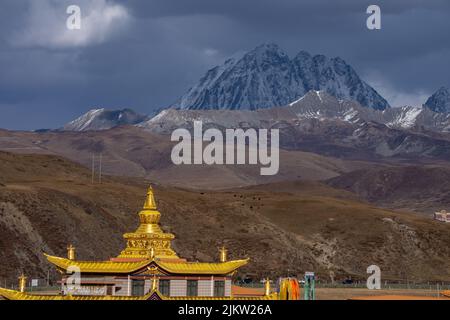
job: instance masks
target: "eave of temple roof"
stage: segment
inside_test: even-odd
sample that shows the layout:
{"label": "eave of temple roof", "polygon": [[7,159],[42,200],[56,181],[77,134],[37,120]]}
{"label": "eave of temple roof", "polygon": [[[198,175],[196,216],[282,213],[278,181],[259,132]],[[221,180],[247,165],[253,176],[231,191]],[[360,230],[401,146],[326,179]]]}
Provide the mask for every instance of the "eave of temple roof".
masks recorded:
{"label": "eave of temple roof", "polygon": [[158,291],[153,291],[143,296],[75,296],[67,295],[69,296],[55,295],[39,295],[24,293],[17,291],[0,288],[0,296],[1,296],[8,300],[33,300],[37,301],[54,300],[121,300],[148,300],[156,294],[162,300],[277,300],[280,298],[276,292],[266,296],[231,297],[168,297],[164,296]]}
{"label": "eave of temple roof", "polygon": [[145,267],[151,263],[151,260],[147,260],[136,262],[119,262],[103,261],[99,262],[93,261],[76,261],[44,254],[48,261],[60,269],[67,271],[71,267],[75,267],[79,268],[81,273],[131,273],[141,269]]}
{"label": "eave of temple roof", "polygon": [[90,261],[75,261],[63,258],[51,256],[46,254],[45,255],[48,261],[64,271],[66,271],[70,267],[75,267],[79,268],[81,273],[122,274],[130,274],[138,271],[148,266],[153,263],[159,268],[170,274],[201,275],[226,275],[247,264],[249,259],[229,261],[221,263],[206,263],[172,262],[153,260],[145,260],[138,262],[124,262],[104,261],[100,262]]}
{"label": "eave of temple roof", "polygon": [[247,264],[250,259],[245,259],[243,260],[236,260],[218,263],[196,263],[198,262],[190,263],[180,263],[162,262],[156,261],[157,265],[162,269],[172,274],[191,274],[214,275],[225,275],[233,272],[237,269]]}

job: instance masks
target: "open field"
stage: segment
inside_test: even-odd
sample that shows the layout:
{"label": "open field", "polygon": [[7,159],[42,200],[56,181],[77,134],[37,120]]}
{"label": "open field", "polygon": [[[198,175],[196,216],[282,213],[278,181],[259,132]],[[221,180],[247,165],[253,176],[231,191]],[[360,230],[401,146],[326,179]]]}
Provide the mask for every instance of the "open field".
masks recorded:
{"label": "open field", "polygon": [[367,297],[374,297],[372,298],[378,297],[382,298],[387,296],[392,297],[394,296],[400,299],[408,299],[408,297],[414,297],[418,299],[422,298],[426,299],[431,298],[445,298],[437,291],[433,288],[428,290],[426,289],[393,289],[371,290],[360,288],[316,288],[316,300],[346,300],[354,298]]}
{"label": "open field", "polygon": [[[450,301],[450,298],[444,297],[441,293],[442,290],[438,290],[434,287],[427,289],[392,289],[370,290],[363,288],[316,288],[316,300],[348,300],[352,299],[363,300],[367,299],[374,300],[391,300],[395,299],[402,300],[412,300],[416,299],[420,300],[439,299]],[[29,291],[36,295],[55,295],[60,294],[58,290],[52,289],[54,290],[36,291]],[[302,290],[301,300],[303,300],[303,292]]]}

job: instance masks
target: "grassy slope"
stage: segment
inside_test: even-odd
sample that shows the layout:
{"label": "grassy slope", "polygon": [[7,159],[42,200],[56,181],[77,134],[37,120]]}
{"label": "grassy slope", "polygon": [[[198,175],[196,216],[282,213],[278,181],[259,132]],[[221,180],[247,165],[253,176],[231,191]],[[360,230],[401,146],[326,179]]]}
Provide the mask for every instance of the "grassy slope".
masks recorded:
{"label": "grassy slope", "polygon": [[[367,266],[377,264],[381,267],[384,278],[427,280],[450,280],[449,262],[450,227],[409,213],[400,213],[379,209],[366,203],[359,202],[354,194],[334,189],[316,182],[287,182],[240,189],[202,192],[157,185],[156,192],[164,228],[178,236],[173,245],[180,255],[190,260],[217,261],[217,248],[224,243],[230,250],[231,258],[251,257],[252,261],[242,272],[252,274],[256,277],[300,274],[307,270],[316,270],[322,278],[337,277],[364,277]],[[104,259],[118,254],[123,247],[122,233],[137,228],[137,211],[141,208],[147,183],[143,180],[107,177],[102,185],[91,185],[89,170],[64,159],[50,156],[0,154],[0,265],[0,279],[14,279],[22,268],[31,276],[44,276],[50,267],[42,258],[41,251],[64,256],[69,241],[77,246],[79,259]]]}

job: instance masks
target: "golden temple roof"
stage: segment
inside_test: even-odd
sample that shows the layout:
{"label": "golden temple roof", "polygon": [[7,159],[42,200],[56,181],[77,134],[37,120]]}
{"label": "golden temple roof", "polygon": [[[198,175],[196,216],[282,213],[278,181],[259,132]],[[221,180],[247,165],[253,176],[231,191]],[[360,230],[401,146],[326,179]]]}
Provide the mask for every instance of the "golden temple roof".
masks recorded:
{"label": "golden temple roof", "polygon": [[18,291],[0,288],[0,296],[1,296],[8,300],[33,300],[37,301],[52,300],[99,300],[115,300],[119,301],[122,300],[126,301],[137,300],[149,300],[155,293],[162,300],[278,300],[280,296],[276,293],[273,293],[267,296],[262,296],[220,297],[196,297],[192,296],[184,297],[171,297],[163,296],[158,290],[152,291],[143,296],[75,296],[69,295],[65,296],[61,295],[43,295],[23,293]]}
{"label": "golden temple roof", "polygon": [[152,187],[147,190],[147,196],[142,209],[139,213],[140,225],[135,232],[125,234],[124,237],[127,241],[127,246],[117,258],[114,258],[109,261],[79,261],[52,256],[45,254],[48,261],[53,264],[61,270],[66,271],[71,267],[77,267],[83,273],[131,274],[150,266],[163,272],[171,274],[202,275],[227,275],[232,273],[240,267],[248,263],[248,259],[243,260],[227,261],[225,255],[222,262],[212,263],[187,262],[179,258],[171,248],[171,241],[175,238],[173,234],[163,232],[159,225],[161,213],[157,211],[157,207]]}
{"label": "golden temple roof", "polygon": [[66,272],[70,267],[78,267],[80,270],[80,272],[91,273],[131,273],[138,270],[143,268],[150,264],[151,260],[147,260],[136,262],[123,262],[101,261],[98,262],[94,261],[77,261],[71,260],[64,258],[52,256],[44,254],[48,261]]}
{"label": "golden temple roof", "polygon": [[233,272],[240,267],[246,265],[249,260],[238,260],[216,263],[182,262],[171,262],[147,259],[139,262],[126,262],[104,261],[100,262],[90,261],[75,261],[63,258],[45,255],[48,261],[64,271],[67,271],[71,267],[78,267],[82,273],[107,273],[130,274],[146,267],[153,263],[161,270],[171,274],[202,275],[200,274],[215,275],[225,275]]}
{"label": "golden temple roof", "polygon": [[[159,225],[160,213],[157,208],[153,193],[153,189],[149,187],[143,209],[139,213],[140,224],[136,232],[124,234],[124,238],[127,242],[127,246],[118,257],[107,261],[75,261],[75,249],[71,244],[68,248],[68,258],[52,256],[44,253],[47,260],[62,272],[70,273],[70,268],[78,268],[80,273],[95,274],[117,274],[124,275],[137,274],[146,275],[150,273],[155,276],[159,274],[182,275],[228,276],[233,274],[237,269],[247,264],[249,259],[226,261],[226,249],[221,250],[221,262],[213,263],[189,262],[178,257],[171,247],[171,241],[176,237],[172,234],[163,232]],[[97,296],[47,295],[33,294],[0,288],[0,297],[10,300],[150,300],[155,297],[165,300],[278,300],[278,294],[263,296],[215,297],[168,297],[161,295],[158,290],[154,290],[144,296]]]}
{"label": "golden temple roof", "polygon": [[161,262],[157,262],[158,266],[172,274],[198,274],[219,275],[223,275],[228,274],[233,272],[237,269],[247,264],[249,260],[245,259],[243,260],[238,260],[216,263],[196,263],[198,262],[190,263],[179,263]]}

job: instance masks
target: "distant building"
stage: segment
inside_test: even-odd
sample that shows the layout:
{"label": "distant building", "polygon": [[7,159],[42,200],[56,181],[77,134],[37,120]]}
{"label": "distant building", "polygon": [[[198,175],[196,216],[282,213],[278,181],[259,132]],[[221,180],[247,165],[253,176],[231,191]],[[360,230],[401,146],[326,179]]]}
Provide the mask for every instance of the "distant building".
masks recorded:
{"label": "distant building", "polygon": [[445,210],[441,210],[440,212],[436,212],[434,215],[434,219],[438,221],[443,222],[450,223],[450,212],[446,212]]}

